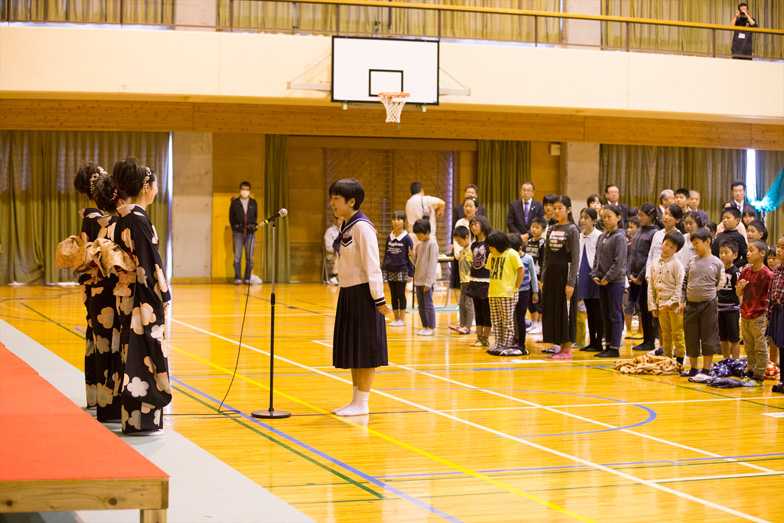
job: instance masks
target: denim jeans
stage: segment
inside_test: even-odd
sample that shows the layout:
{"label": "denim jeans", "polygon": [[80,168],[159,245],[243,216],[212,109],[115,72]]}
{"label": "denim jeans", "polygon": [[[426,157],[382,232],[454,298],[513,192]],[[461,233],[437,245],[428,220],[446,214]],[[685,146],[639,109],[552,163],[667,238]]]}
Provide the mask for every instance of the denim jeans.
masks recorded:
{"label": "denim jeans", "polygon": [[234,266],[235,274],[235,279],[243,279],[241,276],[241,265],[243,246],[245,250],[246,267],[244,280],[249,280],[253,266],[253,252],[255,237],[255,233],[243,233],[234,231],[233,236]]}
{"label": "denim jeans", "polygon": [[419,313],[423,328],[435,329],[436,325],[435,312],[433,302],[433,290],[432,286],[426,293],[424,286],[416,286],[416,294]]}
{"label": "denim jeans", "polygon": [[621,345],[622,332],[624,323],[623,307],[624,285],[623,281],[599,286],[599,298],[602,310],[602,318],[604,322],[604,333],[607,346],[614,349],[619,349]]}

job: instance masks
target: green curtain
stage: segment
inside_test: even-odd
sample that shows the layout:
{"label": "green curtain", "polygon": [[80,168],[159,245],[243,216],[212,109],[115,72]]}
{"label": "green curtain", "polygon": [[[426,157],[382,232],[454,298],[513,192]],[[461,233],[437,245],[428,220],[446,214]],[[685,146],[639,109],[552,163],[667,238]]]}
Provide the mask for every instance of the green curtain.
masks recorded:
{"label": "green curtain", "polygon": [[[784,151],[756,151],[756,166],[757,200],[762,200],[778,180],[779,184],[775,186],[779,189],[778,194],[769,195],[773,205],[784,200],[784,180],[779,179],[784,177]],[[775,245],[779,238],[784,232],[784,204],[779,204],[776,209],[767,213],[766,220],[766,226],[768,230],[768,245]]]}
{"label": "green curtain", "polygon": [[[222,28],[232,27],[243,30],[295,31],[332,33],[336,31],[336,14],[340,20],[340,32],[344,34],[409,35],[434,37],[438,36],[438,16],[436,12],[392,7],[336,6],[249,0],[234,0],[233,5],[233,25],[230,9],[230,0],[217,0],[217,24]],[[529,42],[534,40],[534,18],[480,13],[455,13],[443,12],[441,23],[442,37],[521,41]],[[561,12],[560,0],[405,0],[409,3],[456,5],[474,7]],[[561,24],[558,18],[545,18],[538,21],[538,37],[540,42],[561,42]]]}
{"label": "green curtain", "polygon": [[523,182],[531,179],[531,161],[530,142],[516,141],[479,140],[478,144],[477,177],[488,219],[494,228],[505,230],[509,203],[520,198],[520,188]]}
{"label": "green curtain", "polygon": [[600,188],[612,183],[619,187],[622,201],[633,207],[650,202],[658,205],[658,196],[665,188],[674,189],[682,187],[700,192],[701,198],[700,208],[708,213],[715,222],[722,206],[731,196],[730,189],[731,182],[745,177],[746,154],[744,150],[622,145],[609,145],[601,144],[600,149]]}
{"label": "green curtain", "polygon": [[173,26],[175,0],[82,0],[78,1],[56,0],[28,0],[24,1],[2,0],[0,4],[0,20],[63,22],[98,23],[114,23],[156,25]]}
{"label": "green curtain", "polygon": [[[732,21],[739,2],[735,0],[602,0],[602,14],[605,15],[687,22],[729,25]],[[712,30],[632,24],[630,28],[630,45],[631,49],[672,51],[690,54],[707,54],[712,52]],[[784,3],[780,0],[758,0],[750,3],[750,13],[761,28],[784,29]],[[753,34],[753,56],[777,59],[784,59],[784,37],[773,35]],[[602,44],[611,47],[626,47],[625,24],[614,22],[602,23]],[[730,55],[732,31],[716,31],[716,53]]]}
{"label": "green curtain", "polygon": [[[276,213],[283,208],[288,208],[289,204],[288,169],[288,137],[283,135],[265,135],[265,168],[263,214],[259,219],[261,220]],[[275,261],[276,265],[276,281],[280,283],[290,282],[289,217],[277,221],[277,240]],[[272,227],[267,226],[263,228],[264,238],[264,250],[263,279],[266,283],[272,281],[272,266],[266,260],[272,260]]]}
{"label": "green curtain", "polygon": [[159,191],[155,201],[147,210],[159,235],[161,256],[165,263],[169,225],[168,207],[169,153],[169,133],[90,132],[68,131],[0,131],[0,243],[2,250],[0,257],[0,283],[31,282],[43,277],[44,283],[74,281],[70,270],[57,270],[54,266],[54,256],[57,244],[70,235],[79,235],[82,220],[77,212],[88,204],[88,199],[73,189],[73,177],[81,162],[88,160],[97,162],[111,172],[115,160],[132,154],[158,174]]}

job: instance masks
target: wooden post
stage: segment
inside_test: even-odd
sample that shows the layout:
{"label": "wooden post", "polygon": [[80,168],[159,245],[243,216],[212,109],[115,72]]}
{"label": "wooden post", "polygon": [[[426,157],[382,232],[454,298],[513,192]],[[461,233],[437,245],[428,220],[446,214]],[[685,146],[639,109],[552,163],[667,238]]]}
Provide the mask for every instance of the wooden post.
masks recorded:
{"label": "wooden post", "polygon": [[629,52],[630,50],[630,30],[629,21],[625,22],[626,34],[626,51]]}
{"label": "wooden post", "polygon": [[716,28],[712,29],[712,55],[715,59],[716,56]]}
{"label": "wooden post", "polygon": [[442,11],[438,9],[437,14],[437,36],[439,40],[441,39],[442,35]]}
{"label": "wooden post", "polygon": [[336,5],[336,15],[335,22],[336,20],[335,31],[336,35],[340,35],[340,5]]}
{"label": "wooden post", "polygon": [[229,18],[230,16],[229,25],[230,31],[233,32],[233,28],[234,8],[234,0],[229,0]]}
{"label": "wooden post", "polygon": [[534,15],[534,25],[535,23],[534,32],[534,39],[535,47],[539,46],[538,45],[538,16]]}
{"label": "wooden post", "polygon": [[124,21],[124,0],[120,0],[120,24],[122,28]]}

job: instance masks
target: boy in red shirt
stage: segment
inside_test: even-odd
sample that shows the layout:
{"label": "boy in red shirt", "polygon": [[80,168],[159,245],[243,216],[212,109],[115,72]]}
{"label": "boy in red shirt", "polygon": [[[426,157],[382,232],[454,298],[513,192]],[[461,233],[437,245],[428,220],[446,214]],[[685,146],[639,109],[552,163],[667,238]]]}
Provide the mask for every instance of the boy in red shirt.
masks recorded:
{"label": "boy in red shirt", "polygon": [[766,302],[770,284],[772,279],[772,272],[763,262],[769,248],[762,240],[752,240],[748,247],[747,258],[752,267],[745,267],[741,272],[736,292],[741,299],[741,330],[744,341],[744,345],[747,356],[747,375],[743,380],[744,386],[761,386],[765,375],[768,359],[768,349],[765,337],[766,319]]}

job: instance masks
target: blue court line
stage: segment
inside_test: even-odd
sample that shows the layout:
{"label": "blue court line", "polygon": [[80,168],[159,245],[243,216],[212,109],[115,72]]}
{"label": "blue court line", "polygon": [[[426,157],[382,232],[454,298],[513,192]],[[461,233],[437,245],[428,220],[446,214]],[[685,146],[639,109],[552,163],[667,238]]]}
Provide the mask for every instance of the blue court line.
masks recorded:
{"label": "blue court line", "polygon": [[717,459],[731,459],[755,457],[784,456],[784,453],[771,453],[769,454],[755,454],[749,455],[727,456],[723,456],[719,458],[697,458],[681,459],[677,461],[695,461]]}
{"label": "blue court line", "polygon": [[[414,497],[347,464],[277,429],[224,403],[224,407],[229,410],[237,410],[242,418],[257,425],[298,446],[370,482],[434,514],[454,523],[462,523],[462,521]],[[222,402],[198,389],[194,388],[178,379],[172,377],[171,381],[217,404]]]}
{"label": "blue court line", "polygon": [[[404,389],[378,389],[381,390],[450,390],[473,391],[515,392],[529,392],[543,394],[551,394],[584,397],[603,400],[625,405],[633,406],[642,409],[648,413],[648,418],[640,422],[633,424],[614,428],[591,431],[585,431],[566,433],[520,435],[516,437],[526,438],[541,437],[566,436],[601,433],[621,430],[633,428],[653,422],[657,417],[657,412],[648,407],[638,404],[616,399],[583,394],[552,391],[531,390],[523,389],[499,389],[477,388],[453,387],[444,387],[442,388],[426,388]],[[568,406],[560,406],[557,408],[568,408]],[[495,436],[495,438],[501,438],[501,436]]]}
{"label": "blue court line", "polygon": [[77,327],[73,327],[73,329],[81,333],[86,336],[86,331],[81,329]]}

